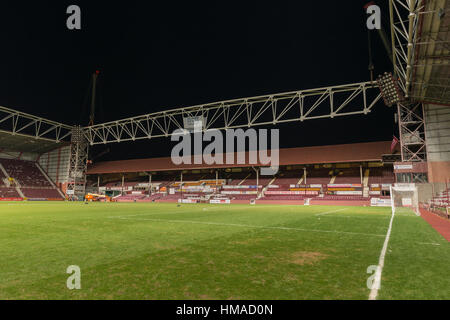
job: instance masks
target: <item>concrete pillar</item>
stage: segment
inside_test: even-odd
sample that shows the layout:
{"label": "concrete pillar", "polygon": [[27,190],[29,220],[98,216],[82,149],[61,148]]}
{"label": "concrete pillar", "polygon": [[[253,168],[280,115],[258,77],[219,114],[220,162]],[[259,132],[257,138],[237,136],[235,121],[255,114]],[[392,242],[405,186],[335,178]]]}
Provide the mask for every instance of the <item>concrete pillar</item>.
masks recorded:
{"label": "concrete pillar", "polygon": [[360,171],[361,185],[363,185],[363,174],[362,165],[360,165]]}

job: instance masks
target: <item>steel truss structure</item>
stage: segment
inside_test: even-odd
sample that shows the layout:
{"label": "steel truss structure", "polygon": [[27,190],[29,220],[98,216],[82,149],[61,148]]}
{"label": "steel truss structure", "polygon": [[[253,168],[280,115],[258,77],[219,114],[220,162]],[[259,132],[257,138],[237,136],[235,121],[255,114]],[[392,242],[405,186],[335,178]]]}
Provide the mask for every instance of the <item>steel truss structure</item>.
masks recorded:
{"label": "steel truss structure", "polygon": [[411,161],[426,161],[427,157],[426,151],[425,124],[423,106],[420,102],[413,103],[398,103],[398,115],[400,139],[402,161],[410,162]]}
{"label": "steel truss structure", "polygon": [[21,134],[43,140],[50,140],[56,143],[70,139],[71,145],[71,153],[67,191],[67,195],[80,199],[84,197],[86,185],[86,179],[89,145],[114,143],[171,136],[176,129],[184,129],[184,119],[192,117],[204,117],[204,130],[215,129],[230,129],[279,124],[290,122],[355,115],[364,115],[369,113],[381,98],[381,94],[375,82],[362,82],[353,84],[334,86],[269,95],[231,100],[165,111],[92,126],[86,127],[73,127],[0,106],[0,129],[10,134]]}
{"label": "steel truss structure", "polygon": [[410,87],[412,80],[414,57],[419,29],[419,13],[423,8],[423,4],[424,0],[389,0],[390,11],[392,51],[393,56],[394,72],[398,79],[398,83],[407,98],[409,97]]}
{"label": "steel truss structure", "polygon": [[92,126],[84,128],[84,137],[90,145],[114,143],[171,136],[178,129],[184,129],[184,119],[192,117],[204,117],[203,130],[215,129],[222,130],[268,125],[275,125],[289,122],[363,114],[368,114],[382,97],[375,82],[362,82],[353,84],[335,86],[262,96],[231,100],[159,112]]}
{"label": "steel truss structure", "polygon": [[[398,109],[399,131],[400,137],[402,161],[426,161],[425,123],[422,103],[416,102],[424,99],[418,99],[412,89],[415,83],[418,69],[423,68],[423,62],[419,54],[421,51],[419,47],[432,42],[437,42],[440,40],[427,37],[421,40],[422,32],[423,15],[431,13],[425,11],[426,0],[389,0],[390,12],[392,48],[394,71],[397,82],[403,93],[405,100],[397,105]],[[434,2],[442,0],[428,0],[428,2]]]}
{"label": "steel truss structure", "polygon": [[83,128],[79,127],[74,127],[71,134],[72,135],[71,142],[71,152],[69,169],[68,182],[66,194],[70,196],[75,196],[79,200],[83,199],[85,194],[86,182],[87,165],[88,157],[88,149],[89,147],[84,137]]}
{"label": "steel truss structure", "polygon": [[24,135],[34,137],[40,140],[54,141],[56,143],[67,140],[69,139],[72,133],[72,126],[65,125],[60,123],[11,109],[0,106],[0,130],[13,135]]}

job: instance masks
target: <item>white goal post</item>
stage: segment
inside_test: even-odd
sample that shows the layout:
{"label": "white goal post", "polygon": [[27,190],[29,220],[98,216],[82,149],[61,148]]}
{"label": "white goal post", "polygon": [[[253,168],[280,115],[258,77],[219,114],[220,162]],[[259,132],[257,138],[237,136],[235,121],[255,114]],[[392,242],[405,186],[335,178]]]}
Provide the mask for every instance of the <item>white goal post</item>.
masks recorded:
{"label": "white goal post", "polygon": [[416,215],[420,215],[418,194],[417,187],[413,184],[398,184],[390,187],[390,192],[392,212],[394,213],[405,212],[405,213],[413,211]]}

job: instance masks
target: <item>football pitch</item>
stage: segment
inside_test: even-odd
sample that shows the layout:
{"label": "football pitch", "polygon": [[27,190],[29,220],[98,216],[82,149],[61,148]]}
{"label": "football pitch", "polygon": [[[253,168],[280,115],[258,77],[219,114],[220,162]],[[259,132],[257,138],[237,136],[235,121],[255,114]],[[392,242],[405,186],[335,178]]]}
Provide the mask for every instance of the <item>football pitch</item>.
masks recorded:
{"label": "football pitch", "polygon": [[[94,203],[46,202],[0,203],[0,299],[203,299],[369,299],[368,281],[374,274],[374,269],[378,264],[391,219],[391,208],[357,207],[251,205],[188,205],[145,203]],[[420,217],[409,211],[399,211],[394,217],[377,299],[450,299],[450,244]],[[79,266],[81,273],[81,290],[68,290],[67,283],[69,266]]]}

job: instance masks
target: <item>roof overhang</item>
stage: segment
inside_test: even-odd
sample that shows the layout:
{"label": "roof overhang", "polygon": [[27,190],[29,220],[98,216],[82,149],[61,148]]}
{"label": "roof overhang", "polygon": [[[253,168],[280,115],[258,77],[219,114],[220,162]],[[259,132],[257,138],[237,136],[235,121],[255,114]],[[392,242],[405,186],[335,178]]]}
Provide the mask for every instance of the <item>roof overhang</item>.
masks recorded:
{"label": "roof overhang", "polygon": [[413,76],[411,84],[411,97],[417,100],[430,103],[441,104],[450,104],[450,5],[450,1],[446,0],[438,0],[434,1],[427,1],[421,12],[419,20],[418,39],[417,37]]}
{"label": "roof overhang", "polygon": [[0,151],[9,151],[22,152],[42,154],[64,146],[69,145],[69,143],[64,141],[56,142],[54,140],[43,138],[37,138],[32,136],[21,134],[13,134],[10,132],[0,130]]}
{"label": "roof overhang", "polygon": [[[279,151],[279,166],[296,165],[325,164],[341,163],[382,161],[382,155],[390,153],[391,141],[383,141],[381,142],[375,142],[339,145],[281,149]],[[236,154],[234,154],[234,163],[215,164],[211,165],[201,164],[187,164],[175,165],[170,157],[160,158],[140,159],[116,161],[110,161],[97,163],[89,167],[87,174],[103,174],[126,173],[149,172],[177,171],[186,170],[217,169],[253,167],[264,167],[269,166],[260,163],[252,164],[248,164],[248,153],[245,154],[246,164],[238,164]]]}

